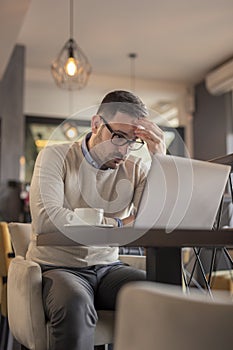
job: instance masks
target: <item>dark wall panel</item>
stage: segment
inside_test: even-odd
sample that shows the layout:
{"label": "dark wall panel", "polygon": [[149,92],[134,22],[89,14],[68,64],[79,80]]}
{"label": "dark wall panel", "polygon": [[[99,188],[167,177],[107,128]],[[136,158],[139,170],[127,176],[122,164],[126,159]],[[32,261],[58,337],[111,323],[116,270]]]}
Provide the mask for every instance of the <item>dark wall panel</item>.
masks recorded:
{"label": "dark wall panel", "polygon": [[22,210],[22,204],[20,198],[21,187],[19,181],[19,158],[24,155],[24,133],[25,127],[23,109],[24,87],[24,70],[25,50],[23,46],[16,46],[13,51],[9,62],[0,84],[0,107],[1,129],[0,181],[0,220],[11,221],[19,221]]}
{"label": "dark wall panel", "polygon": [[14,49],[10,60],[1,82],[0,97],[0,107],[2,123],[2,140],[1,175],[1,183],[4,183],[10,179],[15,180],[19,180],[19,160],[20,156],[24,155],[24,124],[23,105],[24,83],[24,46],[16,46]]}
{"label": "dark wall panel", "polygon": [[198,159],[206,160],[227,154],[227,148],[226,137],[228,132],[227,128],[228,122],[229,95],[231,97],[231,93],[224,94],[220,96],[215,96],[208,93],[205,86],[204,81],[195,87],[195,110],[193,122],[194,148],[194,157]]}

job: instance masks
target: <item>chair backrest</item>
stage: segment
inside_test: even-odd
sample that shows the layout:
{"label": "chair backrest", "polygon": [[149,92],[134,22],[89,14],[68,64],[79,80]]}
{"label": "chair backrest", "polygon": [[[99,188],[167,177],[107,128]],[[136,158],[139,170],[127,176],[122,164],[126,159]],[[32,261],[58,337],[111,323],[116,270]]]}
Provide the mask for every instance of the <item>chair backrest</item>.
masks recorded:
{"label": "chair backrest", "polygon": [[150,282],[135,282],[123,287],[119,294],[117,308],[114,350],[135,350],[148,349],[171,350],[207,350],[205,349],[217,350],[221,349],[228,350],[232,349],[233,343],[233,334],[232,330],[233,318],[233,302],[225,294],[217,297],[213,301],[206,295],[193,293],[188,295],[183,293],[178,287],[171,287],[167,285],[162,285]]}
{"label": "chair backrest", "polygon": [[1,284],[0,292],[1,314],[6,317],[7,315],[7,282],[8,270],[10,262],[13,257],[13,253],[10,236],[7,223],[5,222],[0,222],[0,276],[1,280],[0,284]]}
{"label": "chair backrest", "polygon": [[19,255],[25,257],[27,252],[29,243],[30,243],[31,231],[31,224],[29,223],[22,223],[12,222],[8,224],[10,234],[12,243],[16,257],[17,256]]}

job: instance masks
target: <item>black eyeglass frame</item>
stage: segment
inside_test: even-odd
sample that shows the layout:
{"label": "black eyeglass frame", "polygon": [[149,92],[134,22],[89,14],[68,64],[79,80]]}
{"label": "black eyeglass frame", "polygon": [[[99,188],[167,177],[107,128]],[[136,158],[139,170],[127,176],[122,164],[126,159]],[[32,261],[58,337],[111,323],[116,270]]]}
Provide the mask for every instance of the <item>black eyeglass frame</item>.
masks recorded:
{"label": "black eyeglass frame", "polygon": [[[144,141],[140,139],[140,141],[127,139],[125,136],[113,130],[107,121],[103,117],[99,115],[99,117],[103,120],[104,124],[111,134],[111,142],[112,142],[114,146],[123,146],[127,144],[130,146],[128,146],[130,150],[135,151],[139,150],[145,143]],[[118,143],[114,143],[114,137],[115,135],[119,137],[120,135],[120,138],[125,140],[125,142],[119,145]],[[134,148],[130,145],[136,145],[134,144],[138,145],[138,148]]]}

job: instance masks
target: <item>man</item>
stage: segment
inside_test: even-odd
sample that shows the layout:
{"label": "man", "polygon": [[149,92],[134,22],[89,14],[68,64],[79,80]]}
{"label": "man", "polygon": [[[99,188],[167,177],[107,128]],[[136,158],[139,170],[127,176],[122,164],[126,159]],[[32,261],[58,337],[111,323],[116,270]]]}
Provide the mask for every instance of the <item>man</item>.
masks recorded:
{"label": "man", "polygon": [[141,160],[133,156],[133,151],[142,147],[145,142],[151,155],[165,152],[163,131],[149,120],[147,108],[138,97],[129,92],[123,91],[113,91],[105,96],[96,114],[92,117],[91,128],[92,132],[81,141],[70,144],[56,145],[45,148],[39,155],[36,162],[31,185],[30,198],[30,205],[32,217],[33,238],[26,258],[36,261],[41,265],[43,273],[43,297],[45,313],[49,323],[49,345],[51,350],[92,350],[94,342],[94,332],[97,319],[96,309],[114,309],[117,294],[122,285],[126,282],[145,279],[145,273],[120,263],[118,259],[118,247],[94,247],[86,246],[64,247],[42,247],[36,246],[36,235],[57,230],[62,231],[66,220],[66,215],[78,207],[98,207],[104,209],[104,223],[120,227],[127,225],[132,225],[144,186],[146,175],[146,170]]}

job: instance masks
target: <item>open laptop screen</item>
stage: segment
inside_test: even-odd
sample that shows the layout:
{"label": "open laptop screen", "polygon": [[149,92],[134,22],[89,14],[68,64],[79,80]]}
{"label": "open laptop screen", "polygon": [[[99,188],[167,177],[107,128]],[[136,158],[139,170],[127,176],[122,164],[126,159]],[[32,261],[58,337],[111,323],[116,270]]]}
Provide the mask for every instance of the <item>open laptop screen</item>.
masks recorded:
{"label": "open laptop screen", "polygon": [[212,229],[224,191],[231,167],[223,165],[181,157],[173,156],[156,155],[153,158],[145,187],[141,200],[134,226],[137,228],[164,228],[170,231],[178,228],[201,229]]}

